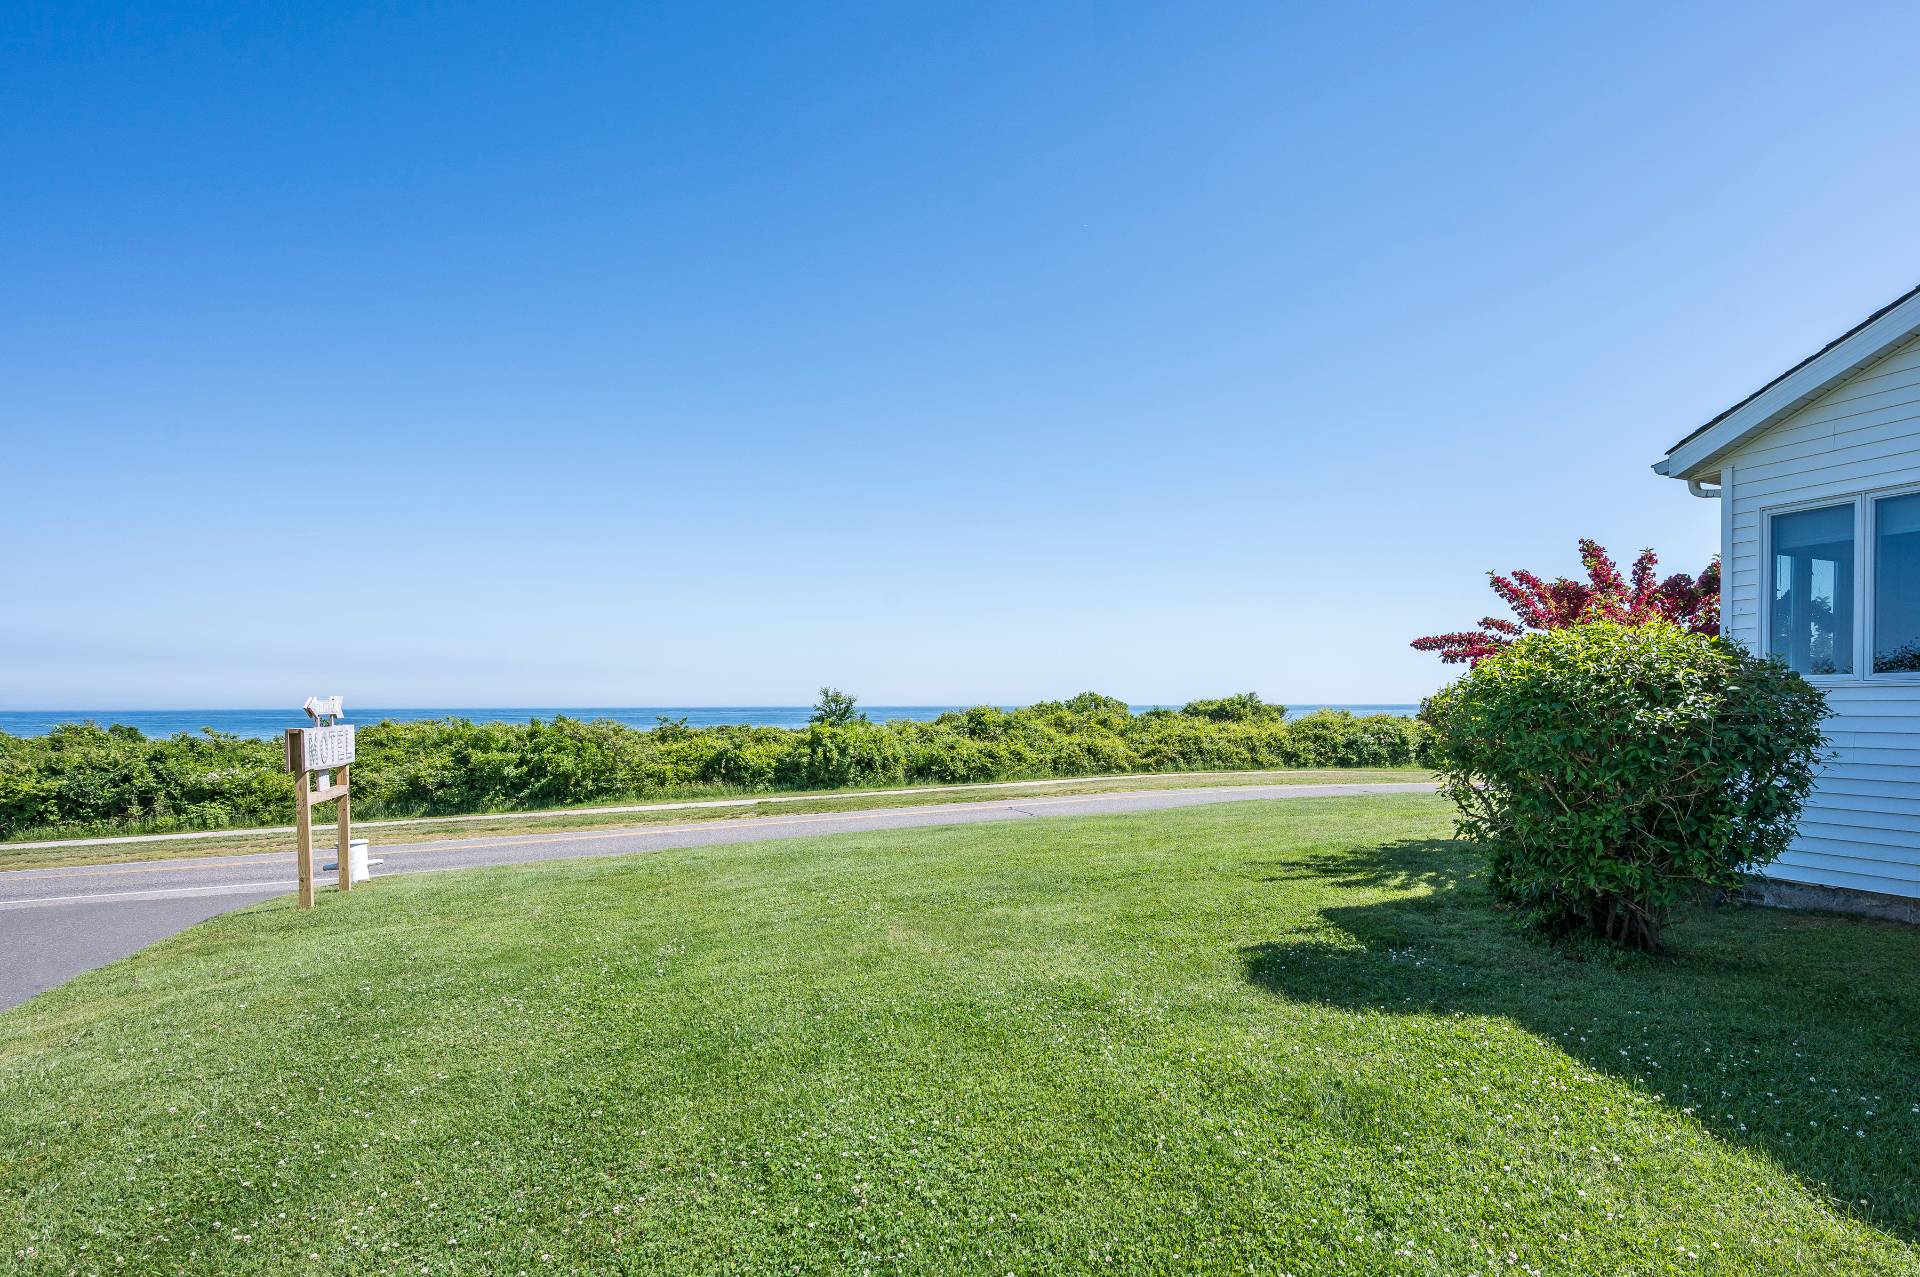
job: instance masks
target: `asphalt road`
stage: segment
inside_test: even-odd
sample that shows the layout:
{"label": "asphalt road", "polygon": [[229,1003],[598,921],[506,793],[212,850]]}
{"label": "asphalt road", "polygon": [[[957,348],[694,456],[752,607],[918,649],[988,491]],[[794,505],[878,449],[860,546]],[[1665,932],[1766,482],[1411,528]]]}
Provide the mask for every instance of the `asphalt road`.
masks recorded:
{"label": "asphalt road", "polygon": [[[290,892],[297,886],[292,855],[275,853],[0,872],[0,1010],[227,910]],[[663,851],[676,848],[879,830],[1064,816],[1152,811],[1246,800],[1430,792],[1428,783],[1365,783],[1361,784],[1228,786],[1037,797],[844,812],[709,820],[692,823],[420,842],[375,843],[376,876]],[[324,891],[331,878],[317,869],[333,857],[316,849],[316,877]]]}

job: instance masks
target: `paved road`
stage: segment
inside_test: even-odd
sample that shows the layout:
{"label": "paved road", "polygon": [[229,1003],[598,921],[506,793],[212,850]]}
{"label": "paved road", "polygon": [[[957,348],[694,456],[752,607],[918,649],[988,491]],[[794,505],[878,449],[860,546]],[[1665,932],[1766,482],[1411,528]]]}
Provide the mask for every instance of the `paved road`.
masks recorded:
{"label": "paved road", "polygon": [[[290,892],[296,885],[292,855],[277,853],[0,872],[0,1010],[221,912]],[[709,820],[693,823],[375,845],[376,876],[660,851],[675,848],[866,831],[1060,816],[1150,811],[1258,799],[1431,792],[1428,783],[1367,783],[1363,784],[1226,786],[1039,797],[828,813]]]}

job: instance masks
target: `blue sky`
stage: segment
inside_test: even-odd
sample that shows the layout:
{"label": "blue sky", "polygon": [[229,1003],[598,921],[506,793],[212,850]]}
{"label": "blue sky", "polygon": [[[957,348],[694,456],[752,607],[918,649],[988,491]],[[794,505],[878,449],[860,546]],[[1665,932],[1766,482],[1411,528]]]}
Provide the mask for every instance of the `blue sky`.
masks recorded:
{"label": "blue sky", "polygon": [[1572,570],[1579,535],[1693,571],[1714,551],[1718,510],[1647,469],[1675,438],[1920,279],[1911,60],[1920,12],[1895,6],[1004,6],[338,6],[12,7],[0,21],[0,409],[8,551],[0,565],[0,707],[289,706],[320,690],[366,705],[800,703],[829,681],[876,703],[1016,702],[1092,688],[1144,702],[1254,689],[1277,701],[1411,700],[1446,676],[1406,641],[1488,612],[1487,569]]}

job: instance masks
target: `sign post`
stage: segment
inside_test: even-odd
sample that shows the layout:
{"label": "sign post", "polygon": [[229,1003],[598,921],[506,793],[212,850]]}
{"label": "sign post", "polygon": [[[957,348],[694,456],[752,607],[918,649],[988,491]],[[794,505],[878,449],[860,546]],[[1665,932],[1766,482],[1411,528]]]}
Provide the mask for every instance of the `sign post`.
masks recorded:
{"label": "sign post", "polygon": [[314,901],[312,829],[314,806],[337,801],[338,865],[337,886],[342,893],[351,890],[350,853],[351,822],[350,801],[350,767],[355,757],[354,727],[334,721],[341,712],[339,696],[324,699],[311,697],[304,708],[316,725],[306,728],[288,728],[286,735],[286,765],[295,778],[298,896],[299,908],[312,908]]}

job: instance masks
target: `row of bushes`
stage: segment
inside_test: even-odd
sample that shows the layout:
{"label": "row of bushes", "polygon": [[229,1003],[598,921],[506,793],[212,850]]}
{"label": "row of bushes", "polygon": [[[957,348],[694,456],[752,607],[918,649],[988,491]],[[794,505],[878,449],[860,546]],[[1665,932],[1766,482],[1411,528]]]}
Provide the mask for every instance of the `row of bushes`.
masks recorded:
{"label": "row of bushes", "polygon": [[[355,814],[366,818],[518,810],[718,792],[800,790],[1144,772],[1406,765],[1424,758],[1425,727],[1407,718],[1322,711],[1294,720],[1250,694],[1134,714],[1116,698],[1088,694],[1008,711],[986,706],[945,714],[933,721],[873,723],[846,714],[800,729],[736,726],[693,728],[665,718],[652,730],[564,717],[520,723],[480,723],[456,719],[361,726],[353,775]],[[286,823],[292,819],[292,782],[282,768],[282,744],[211,732],[151,740],[129,726],[64,725],[39,738],[0,734],[0,839],[118,830],[215,828]]]}

